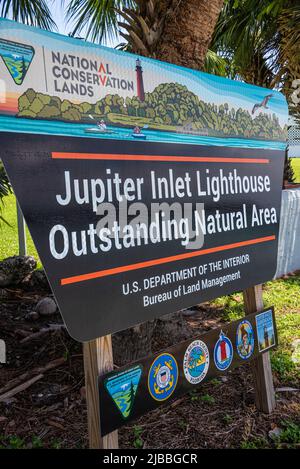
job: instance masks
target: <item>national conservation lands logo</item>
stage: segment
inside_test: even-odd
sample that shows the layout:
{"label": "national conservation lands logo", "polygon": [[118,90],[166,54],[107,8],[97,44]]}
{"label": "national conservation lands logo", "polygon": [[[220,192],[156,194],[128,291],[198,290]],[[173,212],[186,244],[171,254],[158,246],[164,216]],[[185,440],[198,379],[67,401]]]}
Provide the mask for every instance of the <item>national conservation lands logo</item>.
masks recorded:
{"label": "national conservation lands logo", "polygon": [[116,406],[120,412],[123,418],[126,419],[130,416],[133,406],[138,387],[140,380],[142,372],[142,367],[138,365],[134,367],[113,375],[105,380],[104,384],[105,388],[113,400]]}
{"label": "national conservation lands logo", "polygon": [[[51,67],[54,84],[54,88],[55,92],[60,93],[76,94],[82,96],[94,97],[98,94],[99,88],[108,88],[119,91],[134,92],[136,87],[141,101],[145,99],[141,63],[137,58],[135,72],[136,78],[136,82],[123,76],[119,76],[113,69],[113,65],[108,62],[90,58],[69,54],[62,53],[58,51],[52,51],[51,56]],[[117,109],[119,103],[116,101],[111,104]],[[115,100],[118,100],[116,94]]]}
{"label": "national conservation lands logo", "polygon": [[203,341],[199,340],[195,340],[188,346],[186,350],[184,355],[183,366],[184,373],[187,380],[189,382],[192,384],[197,384],[201,382],[207,374],[209,367],[209,351],[207,345]]}
{"label": "national conservation lands logo", "polygon": [[0,54],[2,59],[15,83],[18,85],[22,84],[24,80],[31,63],[34,56],[35,51],[31,46],[24,44],[15,42],[0,38]]}
{"label": "national conservation lands logo", "polygon": [[233,357],[233,347],[231,342],[229,338],[224,334],[222,330],[220,332],[219,338],[215,345],[214,350],[214,361],[216,366],[218,370],[223,371],[227,369],[231,364]]}
{"label": "national conservation lands logo", "polygon": [[171,396],[175,389],[177,384],[178,378],[178,368],[177,363],[175,359],[172,354],[167,353],[163,353],[156,358],[153,362],[150,368],[148,376],[148,387],[150,394],[152,398],[158,401],[163,401],[167,399]]}
{"label": "national conservation lands logo", "polygon": [[237,351],[240,357],[244,360],[248,359],[252,354],[254,350],[254,335],[253,328],[250,322],[246,320],[244,320],[238,324],[236,335],[236,343]]}

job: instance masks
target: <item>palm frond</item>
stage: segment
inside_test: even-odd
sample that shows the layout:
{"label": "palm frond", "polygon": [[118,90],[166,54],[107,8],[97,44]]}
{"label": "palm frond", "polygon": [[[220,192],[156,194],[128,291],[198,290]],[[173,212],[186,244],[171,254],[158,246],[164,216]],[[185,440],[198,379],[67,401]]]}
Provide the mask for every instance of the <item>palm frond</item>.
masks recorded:
{"label": "palm frond", "polygon": [[1,161],[0,162],[0,204],[3,200],[3,198],[11,193],[12,193],[12,191],[10,183]]}
{"label": "palm frond", "polygon": [[215,50],[224,50],[232,56],[238,70],[244,80],[248,82],[262,86],[270,86],[278,72],[279,40],[277,18],[284,5],[284,0],[236,0],[227,0],[224,6],[216,26],[211,47]]}
{"label": "palm frond", "polygon": [[12,19],[19,22],[26,24],[40,27],[47,30],[53,30],[57,29],[56,24],[53,19],[48,5],[52,2],[41,0],[1,0],[0,5],[0,16],[6,18]]}
{"label": "palm frond", "polygon": [[4,202],[4,197],[12,193],[12,189],[6,173],[2,164],[0,160],[0,224],[2,222],[10,226],[9,224],[1,214]]}
{"label": "palm frond", "polygon": [[281,81],[284,77],[283,90],[286,95],[290,105],[290,110],[297,123],[300,123],[300,103],[296,104],[292,101],[292,94],[295,90],[293,84],[294,80],[300,79],[300,3],[295,1],[289,8],[284,8],[281,13],[279,20],[280,44],[280,49],[279,60],[281,67]]}
{"label": "palm frond", "polygon": [[214,51],[210,49],[207,52],[205,60],[204,67],[203,71],[217,75],[222,76],[228,76],[228,62],[226,58],[222,57],[219,55]]}
{"label": "palm frond", "polygon": [[99,43],[114,39],[118,36],[118,21],[120,17],[117,11],[127,7],[130,8],[134,8],[136,4],[134,0],[71,0],[67,8],[67,21],[75,24],[71,34],[75,35],[80,33],[84,33],[85,38]]}

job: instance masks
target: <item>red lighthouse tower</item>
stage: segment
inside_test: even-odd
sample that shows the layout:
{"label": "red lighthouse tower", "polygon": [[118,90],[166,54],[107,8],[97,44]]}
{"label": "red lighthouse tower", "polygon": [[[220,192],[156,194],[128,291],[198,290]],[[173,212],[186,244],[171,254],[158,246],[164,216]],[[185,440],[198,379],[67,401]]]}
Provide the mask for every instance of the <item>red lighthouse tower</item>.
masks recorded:
{"label": "red lighthouse tower", "polygon": [[145,96],[143,80],[143,72],[140,59],[137,59],[136,62],[136,68],[137,86],[137,93],[140,100],[140,101],[144,101],[145,100]]}
{"label": "red lighthouse tower", "polygon": [[220,343],[220,348],[221,360],[219,361],[223,362],[228,359],[227,354],[226,345],[226,341],[224,339],[224,335],[222,331],[221,332],[219,337]]}

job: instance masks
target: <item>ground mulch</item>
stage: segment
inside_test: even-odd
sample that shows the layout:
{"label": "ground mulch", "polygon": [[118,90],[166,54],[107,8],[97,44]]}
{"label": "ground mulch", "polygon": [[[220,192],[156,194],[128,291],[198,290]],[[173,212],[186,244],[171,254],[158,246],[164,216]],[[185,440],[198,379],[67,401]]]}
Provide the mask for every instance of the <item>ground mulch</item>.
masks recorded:
{"label": "ground mulch", "polygon": [[[26,314],[33,310],[38,300],[48,293],[41,291],[25,291],[20,288],[0,289],[0,338],[5,340],[7,348],[7,364],[0,366],[0,395],[4,394],[3,389],[12,380],[26,373],[27,380],[36,376],[43,375],[36,382],[26,389],[0,403],[0,447],[10,447],[15,445],[29,448],[41,446],[45,448],[84,448],[88,446],[87,437],[87,416],[84,384],[82,346],[73,340],[64,329],[46,334],[28,342],[22,342],[29,335],[39,331],[50,323],[62,324],[60,314],[34,321],[24,319]],[[272,415],[265,415],[257,411],[254,403],[254,391],[250,363],[226,374],[220,379],[206,383],[195,391],[151,412],[119,430],[120,448],[142,447],[147,448],[238,448],[247,442],[256,441],[255,445],[274,446],[273,440],[269,436],[269,432],[280,426],[283,420],[300,421],[300,392],[281,392],[277,397],[277,406]],[[195,314],[183,317],[195,335],[221,325],[221,310],[210,304],[204,304],[199,307]],[[42,372],[41,368],[60,358],[62,363],[57,367]],[[157,351],[165,345],[156,337],[153,342],[153,352]],[[275,387],[285,386],[274,376]]]}

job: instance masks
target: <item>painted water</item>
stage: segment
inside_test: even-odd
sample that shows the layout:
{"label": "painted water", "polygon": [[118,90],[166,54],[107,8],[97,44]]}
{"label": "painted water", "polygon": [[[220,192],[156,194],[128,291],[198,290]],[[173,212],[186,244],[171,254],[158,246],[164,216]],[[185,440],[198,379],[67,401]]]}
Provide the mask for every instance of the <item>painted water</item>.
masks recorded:
{"label": "painted water", "polygon": [[[91,138],[107,139],[126,140],[134,141],[131,130],[127,128],[114,126],[112,127],[107,127],[112,133],[108,134],[90,133],[86,133],[86,130],[96,126],[92,120],[90,124],[78,124],[55,121],[37,120],[22,118],[18,118],[7,116],[0,116],[0,127],[2,131],[13,132],[18,132],[35,134],[56,135]],[[146,129],[141,130],[146,137],[145,142],[158,142],[184,144],[220,146],[250,148],[284,150],[286,146],[285,142],[235,138],[224,138],[192,135],[190,134],[182,134],[171,132]]]}

